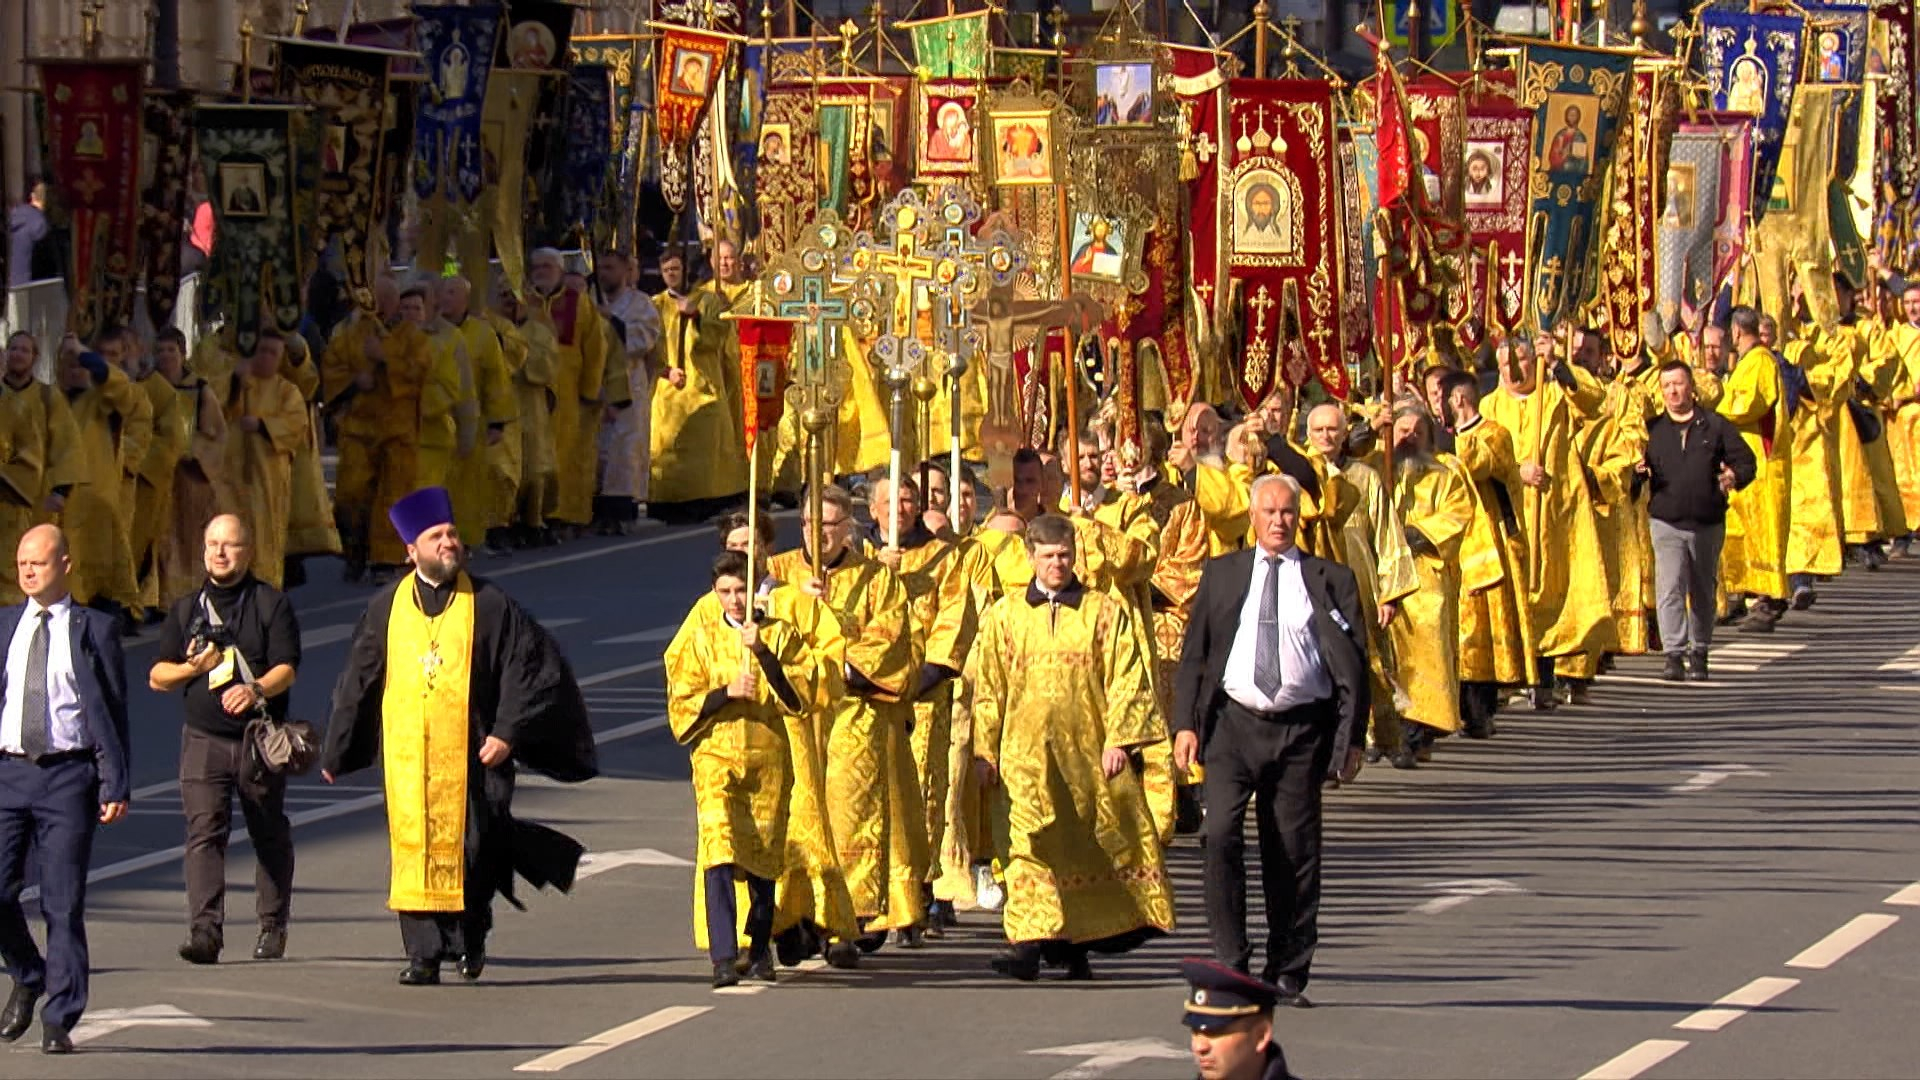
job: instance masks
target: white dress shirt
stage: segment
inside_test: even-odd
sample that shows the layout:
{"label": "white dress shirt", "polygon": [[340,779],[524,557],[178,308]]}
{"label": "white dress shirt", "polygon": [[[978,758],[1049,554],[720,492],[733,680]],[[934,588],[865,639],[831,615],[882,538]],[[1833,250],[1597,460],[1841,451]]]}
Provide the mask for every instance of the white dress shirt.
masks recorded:
{"label": "white dress shirt", "polygon": [[1259,613],[1270,569],[1267,552],[1256,547],[1250,583],[1223,676],[1223,690],[1241,707],[1260,712],[1278,712],[1329,698],[1334,691],[1312,626],[1313,608],[1303,577],[1301,555],[1296,547],[1280,555],[1277,624],[1282,680],[1278,693],[1270,697],[1255,684]]}
{"label": "white dress shirt", "polygon": [[[68,596],[43,609],[50,612],[48,627],[50,637],[47,668],[50,715],[49,754],[82,749],[91,745],[78,690],[72,651],[72,621],[75,617],[73,601]],[[4,703],[0,705],[0,752],[19,754],[24,750],[21,736],[28,657],[42,604],[29,598],[10,641],[7,657]]]}

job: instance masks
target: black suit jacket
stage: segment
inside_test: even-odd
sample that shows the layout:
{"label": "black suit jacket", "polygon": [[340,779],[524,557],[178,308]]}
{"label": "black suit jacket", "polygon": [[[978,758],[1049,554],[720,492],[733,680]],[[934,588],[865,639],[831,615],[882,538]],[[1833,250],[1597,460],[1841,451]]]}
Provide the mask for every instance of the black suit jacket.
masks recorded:
{"label": "black suit jacket", "polygon": [[[1223,690],[1224,669],[1236,635],[1259,549],[1252,548],[1211,560],[1204,567],[1184,641],[1175,687],[1174,731],[1195,731],[1203,753],[1220,714],[1230,700]],[[1348,748],[1362,745],[1370,707],[1365,627],[1356,579],[1348,568],[1301,552],[1301,571],[1314,611],[1312,623],[1334,690],[1333,767],[1338,770]]]}
{"label": "black suit jacket", "polygon": [[[69,624],[72,635],[70,646],[79,696],[101,783],[100,802],[126,802],[130,797],[127,692],[124,655],[117,619],[98,611],[74,603]],[[0,608],[0,650],[8,648],[27,607],[25,603]],[[0,652],[0,696],[6,689],[5,654]]]}

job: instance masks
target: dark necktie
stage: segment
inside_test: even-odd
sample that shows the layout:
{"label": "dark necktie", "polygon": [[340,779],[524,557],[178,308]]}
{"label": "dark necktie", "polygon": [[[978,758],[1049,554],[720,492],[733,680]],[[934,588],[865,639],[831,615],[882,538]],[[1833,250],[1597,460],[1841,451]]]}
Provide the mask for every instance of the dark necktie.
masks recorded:
{"label": "dark necktie", "polygon": [[1267,567],[1266,581],[1258,616],[1254,678],[1255,685],[1269,700],[1277,695],[1283,682],[1279,646],[1278,623],[1280,556],[1268,556],[1265,560]]}
{"label": "dark necktie", "polygon": [[51,715],[48,685],[48,666],[50,646],[50,612],[43,607],[34,613],[37,621],[29,646],[22,697],[21,744],[24,755],[30,760],[37,760],[51,751]]}

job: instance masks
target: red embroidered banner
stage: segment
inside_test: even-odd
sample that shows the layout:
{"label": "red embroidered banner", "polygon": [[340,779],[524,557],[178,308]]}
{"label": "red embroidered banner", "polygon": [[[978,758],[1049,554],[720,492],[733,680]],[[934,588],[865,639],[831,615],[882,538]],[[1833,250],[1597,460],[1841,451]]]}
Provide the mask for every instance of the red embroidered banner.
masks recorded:
{"label": "red embroidered banner", "polygon": [[1528,198],[1528,175],[1534,116],[1515,101],[1510,71],[1485,75],[1464,94],[1466,119],[1462,203],[1465,221],[1471,235],[1468,321],[1460,340],[1470,348],[1477,348],[1486,338],[1503,338],[1518,329],[1524,309],[1525,281],[1525,242]]}
{"label": "red embroidered banner", "polygon": [[1382,216],[1379,242],[1384,251],[1375,312],[1375,347],[1391,387],[1393,375],[1419,347],[1414,337],[1424,327],[1447,315],[1456,271],[1452,263],[1466,252],[1467,233],[1452,219],[1445,217],[1429,197],[1429,187],[1439,188],[1437,172],[1430,186],[1423,168],[1418,135],[1405,87],[1383,48],[1379,50],[1373,86],[1378,152],[1378,195]]}
{"label": "red embroidered banner", "polygon": [[1723,286],[1736,285],[1734,292],[1738,295],[1739,270],[1745,256],[1746,229],[1751,216],[1754,120],[1751,115],[1723,112],[1702,112],[1682,119],[1676,130],[1686,133],[1713,133],[1721,139],[1724,153],[1721,165],[1714,249],[1713,286],[1707,293],[1709,301]]}
{"label": "red embroidered banner", "polygon": [[743,390],[743,421],[746,451],[751,457],[759,433],[776,427],[781,417],[788,379],[788,366],[794,322],[788,319],[744,318],[737,321],[741,383]]}
{"label": "red embroidered banner", "polygon": [[655,73],[655,105],[659,139],[663,147],[684,152],[690,145],[700,117],[710,101],[714,89],[723,74],[724,61],[734,37],[663,23],[654,23],[658,34]]}
{"label": "red embroidered banner", "polygon": [[48,60],[40,62],[46,114],[45,138],[49,162],[62,202],[71,214],[72,256],[68,328],[85,340],[103,328],[111,311],[130,307],[135,279],[144,106],[142,90],[144,60]]}
{"label": "red embroidered banner", "polygon": [[1633,75],[1631,108],[1616,146],[1611,194],[1607,203],[1593,321],[1603,335],[1615,360],[1629,363],[1643,348],[1643,312],[1653,309],[1658,276],[1654,247],[1655,226],[1660,214],[1654,198],[1658,180],[1666,174],[1665,83],[1654,71],[1640,70]]}
{"label": "red embroidered banner", "polygon": [[1230,84],[1230,132],[1235,136],[1221,181],[1233,309],[1241,327],[1242,352],[1235,382],[1246,405],[1256,408],[1282,381],[1297,388],[1317,374],[1336,394],[1344,394],[1345,372],[1341,349],[1336,262],[1339,241],[1335,218],[1337,148],[1330,83],[1318,80],[1234,80]]}

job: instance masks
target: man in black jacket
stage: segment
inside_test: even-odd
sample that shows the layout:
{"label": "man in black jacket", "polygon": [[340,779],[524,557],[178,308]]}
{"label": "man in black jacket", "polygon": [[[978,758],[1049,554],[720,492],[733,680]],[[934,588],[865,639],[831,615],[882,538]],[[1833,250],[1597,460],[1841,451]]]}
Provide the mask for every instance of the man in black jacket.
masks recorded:
{"label": "man in black jacket", "polygon": [[1205,899],[1214,954],[1219,961],[1246,973],[1253,952],[1247,937],[1243,821],[1249,800],[1258,800],[1258,829],[1269,933],[1263,979],[1280,987],[1283,1000],[1297,1008],[1311,1005],[1304,995],[1315,945],[1320,886],[1321,792],[1332,766],[1343,783],[1359,772],[1369,707],[1365,628],[1355,577],[1342,566],[1302,553],[1295,545],[1301,489],[1292,477],[1268,474],[1252,484],[1251,515],[1257,546],[1209,562],[1202,573],[1176,679],[1174,759],[1182,771],[1205,759]]}
{"label": "man in black jacket", "polygon": [[1696,407],[1692,369],[1683,361],[1671,361],[1662,367],[1659,380],[1666,412],[1649,422],[1647,448],[1636,479],[1650,485],[1649,516],[1655,564],[1658,625],[1666,656],[1664,679],[1704,681],[1708,678],[1707,655],[1714,627],[1720,556],[1730,491],[1745,487],[1754,480],[1758,463],[1736,429],[1716,412]]}
{"label": "man in black jacket", "polygon": [[180,791],[188,826],[183,856],[190,930],[179,956],[193,964],[217,964],[223,945],[226,852],[232,828],[232,803],[236,794],[257,859],[256,902],[259,931],[252,956],[263,961],[284,957],[294,868],[291,826],[285,811],[287,776],[261,768],[249,750],[248,725],[260,713],[284,722],[301,655],[300,632],[290,599],[252,574],[252,536],[238,516],[222,515],[208,523],[203,536],[203,555],[208,577],[202,588],[174,603],[164,624],[148,683],[156,693],[182,692],[186,721],[181,744]]}

